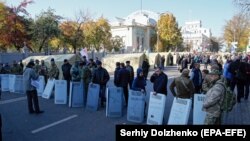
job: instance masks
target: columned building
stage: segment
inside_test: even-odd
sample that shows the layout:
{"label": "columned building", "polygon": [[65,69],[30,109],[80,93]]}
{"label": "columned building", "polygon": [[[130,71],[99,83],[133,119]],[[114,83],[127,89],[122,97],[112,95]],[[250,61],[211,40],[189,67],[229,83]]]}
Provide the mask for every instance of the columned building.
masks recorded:
{"label": "columned building", "polygon": [[150,40],[152,36],[156,33],[155,28],[157,24],[158,14],[150,11],[144,10],[140,10],[135,12],[134,12],[124,18],[116,18],[116,21],[111,23],[111,29],[112,37],[114,37],[118,36],[122,38],[124,45],[124,51],[127,52],[141,52],[150,51],[151,46],[150,45]]}
{"label": "columned building", "polygon": [[191,47],[190,50],[191,51],[197,51],[201,52],[204,51],[208,51],[211,45],[210,40],[211,36],[211,32],[210,29],[204,28],[202,27],[202,23],[199,19],[199,21],[185,22],[185,24],[182,28],[181,30],[184,44],[184,47]]}

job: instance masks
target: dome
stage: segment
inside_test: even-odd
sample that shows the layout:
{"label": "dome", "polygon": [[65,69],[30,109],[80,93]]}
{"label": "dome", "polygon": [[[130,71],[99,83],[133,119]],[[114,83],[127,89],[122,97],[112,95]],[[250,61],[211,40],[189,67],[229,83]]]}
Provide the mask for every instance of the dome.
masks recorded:
{"label": "dome", "polygon": [[125,22],[128,23],[133,23],[133,22],[144,25],[150,25],[155,26],[157,24],[158,14],[154,12],[145,10],[139,10],[137,11],[136,11],[132,13],[125,18]]}

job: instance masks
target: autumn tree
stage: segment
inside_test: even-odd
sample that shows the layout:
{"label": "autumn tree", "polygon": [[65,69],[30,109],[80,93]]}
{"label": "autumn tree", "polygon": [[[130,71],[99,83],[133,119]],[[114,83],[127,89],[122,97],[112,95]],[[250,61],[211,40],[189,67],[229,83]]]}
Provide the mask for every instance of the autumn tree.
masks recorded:
{"label": "autumn tree", "polygon": [[16,7],[9,7],[5,6],[2,2],[0,5],[0,24],[0,43],[2,47],[11,47],[13,46],[18,50],[23,47],[23,42],[27,40],[27,37],[28,35],[26,31],[26,16],[30,15],[29,14],[25,9],[27,5],[32,3],[34,1],[30,0],[24,0]]}
{"label": "autumn tree", "polygon": [[161,51],[176,50],[174,49],[178,46],[181,46],[182,42],[183,38],[182,40],[181,30],[178,26],[178,24],[175,17],[174,18],[173,14],[166,13],[166,14],[161,15],[157,25],[158,29],[158,33],[159,39],[158,43],[159,47],[159,51]]}
{"label": "autumn tree", "polygon": [[227,21],[225,26],[224,29],[224,39],[231,48],[231,42],[238,42],[238,50],[240,51],[244,50],[248,43],[248,38],[250,35],[250,18],[247,16],[243,14],[236,14],[231,20]]}
{"label": "autumn tree", "polygon": [[110,40],[110,45],[106,46],[106,49],[109,51],[113,51],[113,50],[117,52],[118,50],[119,52],[121,48],[125,46],[124,45],[122,38],[119,36],[114,36],[116,37],[112,37]]}
{"label": "autumn tree", "polygon": [[[59,16],[54,14],[55,11],[54,10],[49,8],[48,10],[43,12],[39,15],[38,15],[34,21],[34,23],[32,26],[32,37],[33,45],[37,47],[39,52],[41,52],[43,48],[45,50],[46,53],[48,51],[48,43],[49,45],[50,40],[60,35],[59,22],[59,20],[62,18]],[[47,48],[45,48],[43,47],[47,47]]]}

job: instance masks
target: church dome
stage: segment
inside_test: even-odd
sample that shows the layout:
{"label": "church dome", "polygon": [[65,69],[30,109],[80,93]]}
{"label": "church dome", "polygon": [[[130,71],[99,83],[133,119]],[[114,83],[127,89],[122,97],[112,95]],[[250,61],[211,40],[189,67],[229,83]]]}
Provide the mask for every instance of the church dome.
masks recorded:
{"label": "church dome", "polygon": [[139,10],[137,11],[136,11],[132,13],[125,18],[125,22],[128,23],[137,23],[137,24],[154,26],[157,24],[158,14],[154,12],[145,10]]}

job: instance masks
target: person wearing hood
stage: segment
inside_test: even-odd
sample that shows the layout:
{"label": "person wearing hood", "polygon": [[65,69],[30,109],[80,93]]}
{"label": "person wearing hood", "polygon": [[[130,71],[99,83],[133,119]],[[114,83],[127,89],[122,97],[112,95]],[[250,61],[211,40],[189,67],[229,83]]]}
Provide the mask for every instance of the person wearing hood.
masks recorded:
{"label": "person wearing hood", "polygon": [[134,80],[132,86],[132,90],[139,91],[143,92],[144,94],[146,92],[145,85],[146,87],[146,82],[143,71],[141,68],[138,68],[137,71],[137,76]]}
{"label": "person wearing hood", "polygon": [[71,67],[70,74],[72,78],[70,79],[73,81],[80,81],[81,77],[80,76],[79,66],[79,62],[77,61],[75,61],[75,64]]}
{"label": "person wearing hood", "polygon": [[[188,69],[184,69],[182,72],[181,76],[174,79],[170,86],[170,89],[174,97],[182,98],[186,99],[190,99],[193,95],[195,91],[195,88],[193,83],[192,80],[189,79],[189,71]],[[176,87],[177,93],[176,93],[174,88]]]}

